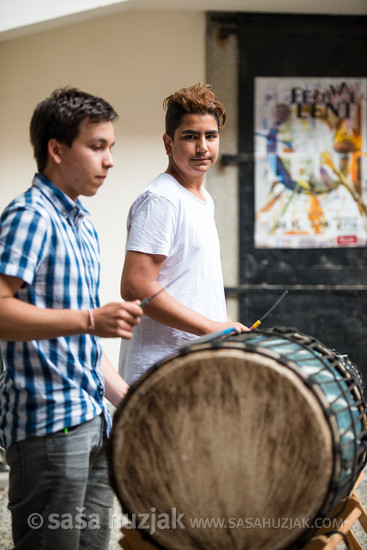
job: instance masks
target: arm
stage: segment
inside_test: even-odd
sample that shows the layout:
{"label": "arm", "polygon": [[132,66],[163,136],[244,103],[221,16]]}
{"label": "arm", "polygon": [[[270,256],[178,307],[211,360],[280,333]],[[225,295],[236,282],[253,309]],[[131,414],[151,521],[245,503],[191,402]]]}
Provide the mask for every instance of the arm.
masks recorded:
{"label": "arm", "polygon": [[[220,331],[233,326],[240,332],[247,330],[245,326],[240,323],[230,321],[226,322],[219,322],[213,321],[183,305],[173,298],[166,292],[161,292],[149,305],[144,308],[144,313],[154,320],[161,323],[199,336],[213,332]],[[121,294],[122,298],[127,300],[138,299],[142,299],[153,294],[162,288],[157,281],[159,272],[165,259],[165,256],[148,254],[132,251],[127,251],[121,281]]]}
{"label": "arm", "polygon": [[103,352],[101,363],[101,368],[105,381],[105,395],[108,400],[117,408],[127,392],[129,387],[125,380],[120,376],[116,370],[112,365],[106,355]]}
{"label": "arm", "polygon": [[[14,296],[16,292],[24,282],[19,278],[0,274],[0,339],[12,341],[24,341],[56,338],[60,336],[69,336],[77,334],[84,334],[90,332],[89,327],[90,323],[88,310],[52,309],[43,309],[23,302]],[[117,303],[108,304],[93,311],[95,328],[93,332],[96,336],[131,338],[133,326],[140,321],[141,309],[137,303]]]}

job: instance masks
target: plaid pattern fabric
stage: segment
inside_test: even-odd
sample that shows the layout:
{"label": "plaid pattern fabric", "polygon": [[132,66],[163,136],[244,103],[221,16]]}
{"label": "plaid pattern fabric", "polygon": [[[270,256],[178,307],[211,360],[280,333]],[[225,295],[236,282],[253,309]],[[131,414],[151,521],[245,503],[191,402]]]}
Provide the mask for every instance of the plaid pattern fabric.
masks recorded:
{"label": "plaid pattern fabric", "polygon": [[[15,295],[18,299],[41,308],[66,309],[86,309],[99,307],[99,285],[100,271],[98,238],[93,226],[87,217],[88,213],[78,201],[73,201],[43,176],[36,174],[32,187],[10,204],[0,217],[0,273],[21,278],[25,283]],[[87,334],[45,340],[22,342],[2,342],[2,346],[6,368],[0,377],[0,443],[6,448],[15,442],[28,437],[47,434],[87,421],[104,411],[110,425],[109,413],[103,403],[104,391],[104,381],[100,370],[101,346],[99,338]]]}

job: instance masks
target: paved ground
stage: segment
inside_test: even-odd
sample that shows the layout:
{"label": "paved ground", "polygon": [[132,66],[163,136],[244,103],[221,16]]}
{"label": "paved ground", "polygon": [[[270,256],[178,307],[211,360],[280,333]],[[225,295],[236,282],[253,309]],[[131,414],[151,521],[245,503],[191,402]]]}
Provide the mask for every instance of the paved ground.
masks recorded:
{"label": "paved ground", "polygon": [[[13,546],[12,541],[10,521],[10,513],[7,508],[8,501],[7,497],[8,483],[8,475],[6,474],[0,473],[0,550],[11,550]],[[121,537],[120,529],[114,529],[111,539],[109,550],[121,550],[121,547],[118,542]],[[119,513],[119,508],[117,500],[115,506],[115,511],[116,517]]]}
{"label": "paved ground", "polygon": [[[361,501],[365,509],[367,510],[367,470],[365,467],[364,476],[362,481],[356,490],[357,495]],[[361,527],[358,520],[353,527],[352,530],[356,536],[358,541],[361,545],[363,549],[367,549],[367,534]],[[338,546],[339,549],[345,548],[344,544]]]}

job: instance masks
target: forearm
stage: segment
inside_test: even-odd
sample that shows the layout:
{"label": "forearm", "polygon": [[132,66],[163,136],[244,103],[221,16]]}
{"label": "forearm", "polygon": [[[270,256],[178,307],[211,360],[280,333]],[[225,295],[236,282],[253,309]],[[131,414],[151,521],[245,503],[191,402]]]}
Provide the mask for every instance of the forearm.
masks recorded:
{"label": "forearm", "polygon": [[[210,327],[210,321],[205,317],[185,306],[176,300],[165,291],[163,291],[150,302],[150,304],[144,307],[144,314],[156,321],[171,327],[198,335],[202,335],[211,332]],[[138,299],[142,300],[151,296],[162,290],[161,286],[155,279],[159,271],[159,267],[155,267],[156,273],[153,271],[151,276],[140,277],[137,269],[127,269],[125,261],[125,269],[123,273],[121,284],[121,297],[126,300]],[[136,255],[135,258],[145,259],[147,255]]]}
{"label": "forearm", "polygon": [[128,390],[129,386],[125,381],[118,373],[109,360],[105,354],[103,353],[101,363],[101,368],[105,381],[105,395],[108,400],[117,408],[126,394]]}
{"label": "forearm", "polygon": [[209,333],[224,329],[228,324],[227,322],[216,322],[185,306],[173,298],[166,292],[162,292],[160,295],[153,299],[149,306],[144,307],[144,313],[152,319],[165,325],[200,336]]}
{"label": "forearm", "polygon": [[[226,329],[232,326],[236,326],[239,331],[246,329],[238,323],[234,323],[229,319],[223,322],[216,322],[185,306],[176,300],[170,295],[168,290],[159,293],[148,305],[144,307],[144,313],[149,317],[158,322],[171,327],[200,336],[206,334]],[[155,294],[162,289],[161,285],[156,281],[165,258],[164,256],[146,254],[132,251],[128,251],[126,255],[121,281],[121,295],[124,300],[144,299]]]}
{"label": "forearm", "polygon": [[64,309],[47,309],[39,308],[33,305],[25,303],[14,297],[2,297],[0,300],[0,338],[4,340],[13,341],[23,341],[47,339],[52,339],[61,336],[69,336],[88,332],[89,320],[89,315],[87,310],[79,311]]}

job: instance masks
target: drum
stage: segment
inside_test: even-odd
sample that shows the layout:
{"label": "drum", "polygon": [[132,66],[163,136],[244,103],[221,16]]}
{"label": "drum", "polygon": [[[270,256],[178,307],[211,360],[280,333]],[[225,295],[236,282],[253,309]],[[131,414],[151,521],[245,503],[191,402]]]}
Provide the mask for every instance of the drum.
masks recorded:
{"label": "drum", "polygon": [[179,550],[225,549],[278,550],[301,545],[314,533],[316,519],[325,518],[351,490],[366,461],[366,436],[367,418],[358,369],[348,359],[329,350],[317,340],[294,329],[276,328],[264,331],[255,331],[209,341],[198,339],[154,366],[133,385],[115,415],[109,446],[111,481],[124,513],[130,518],[131,526],[139,528],[154,547]]}

